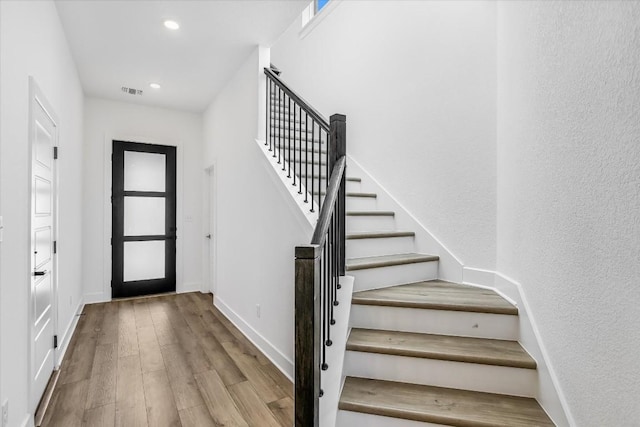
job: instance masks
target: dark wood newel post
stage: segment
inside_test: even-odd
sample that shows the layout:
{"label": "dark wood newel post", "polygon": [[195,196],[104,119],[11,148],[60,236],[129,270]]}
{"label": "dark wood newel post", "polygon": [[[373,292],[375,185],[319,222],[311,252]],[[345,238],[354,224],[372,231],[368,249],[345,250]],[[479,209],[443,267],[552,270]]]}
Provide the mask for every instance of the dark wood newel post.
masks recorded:
{"label": "dark wood newel post", "polygon": [[295,393],[295,427],[319,427],[320,369],[320,344],[321,339],[320,310],[320,259],[321,251],[319,245],[308,245],[295,247]]}
{"label": "dark wood newel post", "polygon": [[[341,157],[346,155],[346,115],[340,114],[335,114],[330,117],[331,140],[329,150],[329,157],[332,171],[335,162]],[[346,221],[346,168],[341,181],[337,205],[337,209],[336,214],[339,219],[338,224],[338,235],[339,252],[338,273],[341,277],[345,275],[345,241],[346,235],[345,231]]]}

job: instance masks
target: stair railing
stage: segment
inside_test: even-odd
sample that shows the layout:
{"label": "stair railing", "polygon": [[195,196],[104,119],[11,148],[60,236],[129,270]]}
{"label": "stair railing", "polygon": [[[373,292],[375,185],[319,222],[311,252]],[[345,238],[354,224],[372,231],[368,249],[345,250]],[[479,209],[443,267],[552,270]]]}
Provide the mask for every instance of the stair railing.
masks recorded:
{"label": "stair railing", "polygon": [[346,146],[346,116],[339,114],[332,115],[329,122],[298,95],[288,88],[270,68],[264,68],[267,79],[267,125],[265,143],[291,179],[301,194],[305,193],[305,202],[311,202],[310,210],[314,212],[314,201],[320,208],[317,223],[310,244],[295,247],[295,427],[319,427],[319,400],[322,395],[321,384],[321,372],[329,368],[327,361],[327,347],[332,345],[331,326],[335,324],[334,307],[338,305],[339,278],[345,274]]}

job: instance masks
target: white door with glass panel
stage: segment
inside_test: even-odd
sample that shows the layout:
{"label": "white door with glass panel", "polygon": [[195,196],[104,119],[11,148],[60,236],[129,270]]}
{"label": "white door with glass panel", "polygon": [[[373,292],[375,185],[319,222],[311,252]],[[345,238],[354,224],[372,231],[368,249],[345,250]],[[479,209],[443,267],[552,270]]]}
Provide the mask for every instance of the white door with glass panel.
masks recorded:
{"label": "white door with glass panel", "polygon": [[56,215],[55,193],[56,189],[54,149],[57,143],[57,126],[52,111],[32,81],[32,90],[30,123],[31,159],[31,227],[30,231],[31,243],[30,316],[31,338],[31,380],[30,407],[35,410],[45,390],[55,366],[54,342],[56,314],[55,295],[56,265],[54,257],[54,246]]}
{"label": "white door with glass panel", "polygon": [[120,141],[113,141],[112,188],[112,297],[125,297],[175,291],[176,281],[176,147]]}

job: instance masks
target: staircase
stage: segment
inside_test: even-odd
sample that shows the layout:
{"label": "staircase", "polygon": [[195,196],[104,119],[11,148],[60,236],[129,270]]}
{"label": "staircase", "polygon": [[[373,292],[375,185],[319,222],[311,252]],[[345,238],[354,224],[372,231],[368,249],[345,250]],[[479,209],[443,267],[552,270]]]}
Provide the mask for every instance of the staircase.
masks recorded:
{"label": "staircase", "polygon": [[460,426],[554,426],[534,398],[537,387],[536,361],[518,344],[518,309],[491,290],[438,280],[438,256],[414,252],[414,231],[396,230],[393,212],[378,209],[376,194],[364,192],[361,178],[350,177],[347,190],[347,274],[355,276],[355,281],[344,371],[346,377],[340,399],[337,427],[362,426],[414,426],[437,425]]}
{"label": "staircase", "polygon": [[[438,255],[416,252],[414,230],[396,230],[394,213],[378,205],[377,194],[368,192],[361,178],[349,175],[347,168],[346,187],[346,273],[355,277],[350,323],[343,372],[345,379],[340,398],[336,427],[414,427],[437,426],[491,427],[550,426],[554,425],[535,399],[538,382],[536,362],[518,343],[518,309],[493,291],[439,280]],[[293,99],[272,84],[267,91],[268,114],[267,141],[269,152],[303,194],[308,194],[309,206],[320,207],[326,195],[330,170],[327,166],[329,133],[315,124],[322,117],[315,111],[296,109],[297,102],[305,103],[292,94]],[[312,425],[300,421],[296,412],[296,425]]]}

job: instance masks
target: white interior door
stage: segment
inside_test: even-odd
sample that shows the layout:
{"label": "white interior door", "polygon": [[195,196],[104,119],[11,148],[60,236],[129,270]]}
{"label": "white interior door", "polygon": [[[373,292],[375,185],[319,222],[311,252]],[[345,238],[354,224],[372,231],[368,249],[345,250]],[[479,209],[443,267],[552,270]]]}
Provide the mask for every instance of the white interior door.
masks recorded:
{"label": "white interior door", "polygon": [[54,148],[57,144],[57,128],[50,109],[46,108],[44,99],[35,91],[31,101],[30,131],[32,157],[31,162],[31,272],[30,291],[31,363],[31,408],[35,409],[43,394],[55,366],[54,347],[55,321],[55,309],[54,298],[56,273],[56,264],[54,259],[55,217],[56,205],[55,201],[56,187],[54,155]]}

